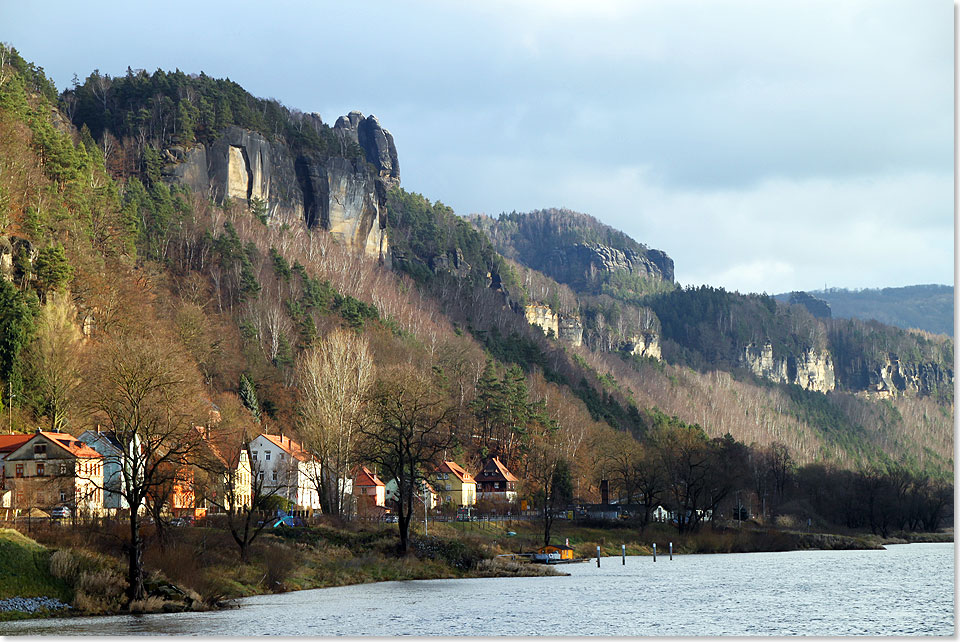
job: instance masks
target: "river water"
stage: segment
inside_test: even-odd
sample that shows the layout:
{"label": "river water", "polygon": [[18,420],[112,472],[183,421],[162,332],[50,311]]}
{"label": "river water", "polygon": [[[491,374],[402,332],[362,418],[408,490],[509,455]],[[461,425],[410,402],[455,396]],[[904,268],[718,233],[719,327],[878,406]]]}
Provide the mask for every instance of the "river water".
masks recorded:
{"label": "river water", "polygon": [[224,635],[237,637],[262,634],[378,636],[601,635],[615,636],[758,635],[921,635],[952,636],[955,629],[953,544],[893,545],[882,551],[823,551],[675,556],[671,562],[662,552],[655,563],[650,557],[603,558],[599,570],[594,562],[561,566],[570,577],[507,578],[387,582],[244,598],[239,609],[202,613],[41,620],[0,623],[0,635]]}

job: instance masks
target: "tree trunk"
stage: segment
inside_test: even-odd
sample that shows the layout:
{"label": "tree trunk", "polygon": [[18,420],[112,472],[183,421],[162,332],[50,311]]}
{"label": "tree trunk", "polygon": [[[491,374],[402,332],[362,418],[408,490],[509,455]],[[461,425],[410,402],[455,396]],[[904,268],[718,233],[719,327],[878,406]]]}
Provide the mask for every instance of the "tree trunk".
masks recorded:
{"label": "tree trunk", "polygon": [[144,595],[143,577],[142,554],[142,541],[140,537],[139,517],[135,508],[131,508],[130,527],[130,535],[128,581],[128,596],[131,601],[136,600],[143,599]]}

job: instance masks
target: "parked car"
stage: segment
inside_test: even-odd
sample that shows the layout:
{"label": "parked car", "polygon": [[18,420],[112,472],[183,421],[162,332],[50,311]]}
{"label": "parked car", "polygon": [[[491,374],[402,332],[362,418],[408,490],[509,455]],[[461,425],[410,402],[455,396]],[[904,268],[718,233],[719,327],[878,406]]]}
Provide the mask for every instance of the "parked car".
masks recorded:
{"label": "parked car", "polygon": [[70,508],[66,506],[57,506],[51,510],[50,514],[51,518],[57,519],[64,518],[69,518],[71,514]]}
{"label": "parked car", "polygon": [[180,518],[176,518],[170,521],[170,526],[179,527],[191,526],[192,524],[191,520],[182,517]]}

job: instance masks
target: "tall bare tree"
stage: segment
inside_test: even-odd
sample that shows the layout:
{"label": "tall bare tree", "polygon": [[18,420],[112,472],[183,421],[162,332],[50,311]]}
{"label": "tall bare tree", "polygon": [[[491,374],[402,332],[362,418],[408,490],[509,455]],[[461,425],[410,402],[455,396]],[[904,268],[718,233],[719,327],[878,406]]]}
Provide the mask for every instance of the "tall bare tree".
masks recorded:
{"label": "tall bare tree", "polygon": [[437,464],[441,454],[453,445],[452,419],[456,412],[436,382],[410,367],[393,368],[379,379],[372,393],[372,421],[361,429],[360,455],[365,461],[376,464],[386,479],[395,479],[397,483],[398,522],[400,541],[400,555],[407,553],[410,521],[413,514],[414,500],[433,465]]}
{"label": "tall bare tree", "polygon": [[158,327],[147,322],[132,326],[119,327],[113,335],[106,336],[96,351],[87,376],[89,421],[102,424],[112,430],[121,450],[121,484],[119,492],[129,505],[128,580],[128,596],[132,601],[144,597],[143,540],[141,533],[141,510],[149,499],[156,499],[181,479],[188,458],[199,445],[200,436],[194,426],[203,423],[202,390],[196,368],[188,364],[183,351],[173,339]]}
{"label": "tall bare tree", "polygon": [[367,339],[351,331],[338,329],[326,337],[316,346],[305,351],[297,361],[298,403],[298,418],[299,430],[305,449],[313,453],[320,461],[319,473],[314,480],[324,513],[342,516],[346,506],[345,483],[353,465],[353,452],[358,431],[363,424],[367,396],[373,381],[375,368]]}

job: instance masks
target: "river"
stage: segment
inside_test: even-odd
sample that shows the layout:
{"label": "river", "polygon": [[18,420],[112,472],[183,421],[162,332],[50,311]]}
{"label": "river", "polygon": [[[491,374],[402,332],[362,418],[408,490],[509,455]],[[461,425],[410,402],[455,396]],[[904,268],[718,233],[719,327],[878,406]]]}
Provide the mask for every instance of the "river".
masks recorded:
{"label": "river", "polygon": [[0,635],[213,635],[244,636],[261,634],[378,636],[597,635],[620,636],[755,635],[925,635],[948,636],[954,635],[954,548],[952,544],[894,545],[879,551],[822,551],[674,556],[672,562],[662,552],[655,563],[650,557],[603,558],[599,570],[594,562],[562,566],[570,577],[507,578],[389,582],[243,598],[239,609],[202,613],[40,620],[0,623]]}

